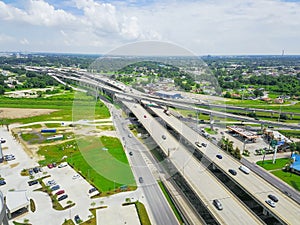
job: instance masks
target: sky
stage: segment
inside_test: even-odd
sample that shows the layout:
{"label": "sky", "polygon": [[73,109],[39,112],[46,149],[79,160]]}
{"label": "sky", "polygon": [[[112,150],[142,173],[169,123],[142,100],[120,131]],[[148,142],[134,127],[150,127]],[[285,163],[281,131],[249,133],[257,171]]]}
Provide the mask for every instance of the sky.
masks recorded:
{"label": "sky", "polygon": [[0,0],[0,51],[78,53],[105,54],[126,44],[144,41],[152,41],[167,42],[188,50],[198,55],[229,55],[252,54],[269,54],[280,55],[283,49],[286,55],[300,54],[300,0],[181,0],[130,0],[126,1],[114,0]]}

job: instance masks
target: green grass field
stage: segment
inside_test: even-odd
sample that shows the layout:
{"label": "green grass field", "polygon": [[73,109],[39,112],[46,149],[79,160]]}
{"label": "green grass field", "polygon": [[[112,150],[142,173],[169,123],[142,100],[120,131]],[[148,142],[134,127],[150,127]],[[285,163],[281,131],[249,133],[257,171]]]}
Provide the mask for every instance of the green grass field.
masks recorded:
{"label": "green grass field", "polygon": [[[63,95],[55,96],[47,98],[37,98],[33,99],[29,98],[16,98],[0,97],[0,107],[13,108],[21,108],[44,109],[51,109],[56,110],[50,114],[18,119],[10,119],[4,118],[8,123],[12,123],[16,122],[21,123],[28,123],[42,121],[47,121],[51,120],[56,121],[72,121],[73,118],[90,120],[97,119],[109,118],[110,116],[109,110],[107,108],[103,103],[98,101],[96,104],[92,97],[87,95],[83,93],[79,93],[73,94],[68,93]],[[77,97],[72,97],[74,95]]]}
{"label": "green grass field", "polygon": [[272,160],[265,160],[263,165],[261,160],[256,164],[264,168],[269,171],[276,176],[294,188],[299,191],[300,191],[300,177],[299,175],[288,172],[283,171],[282,169],[286,164],[290,162],[290,160],[289,158],[285,158],[283,159],[276,159],[276,163],[274,164],[273,165]]}
{"label": "green grass field", "polygon": [[262,161],[258,161],[256,164],[262,167],[267,170],[272,170],[281,169],[287,164],[291,161],[290,160],[289,158],[279,158],[281,159],[276,159],[276,163],[274,164],[273,165],[273,160],[265,160],[264,163]]}
{"label": "green grass field", "polygon": [[100,138],[93,137],[77,138],[77,143],[75,140],[66,142],[62,144],[45,146],[41,147],[38,153],[45,156],[45,160],[39,162],[42,166],[52,162],[60,162],[63,156],[67,156],[68,163],[81,173],[85,178],[102,192],[107,192],[112,191],[123,185],[127,185],[131,189],[136,189],[134,178],[126,156],[120,141],[116,138],[104,136]]}

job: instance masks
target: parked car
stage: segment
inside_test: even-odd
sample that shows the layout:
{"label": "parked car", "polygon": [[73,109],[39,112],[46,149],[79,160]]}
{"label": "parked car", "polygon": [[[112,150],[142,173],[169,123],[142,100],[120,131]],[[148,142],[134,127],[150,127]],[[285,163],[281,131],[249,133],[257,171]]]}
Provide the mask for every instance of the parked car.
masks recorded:
{"label": "parked car", "polygon": [[162,135],[162,139],[165,140],[166,140],[166,136],[164,135]]}
{"label": "parked car", "polygon": [[213,203],[218,210],[222,210],[223,208],[222,204],[221,203],[218,199],[214,199],[213,202]]}
{"label": "parked car", "polygon": [[6,141],[4,138],[0,138],[0,142],[3,143],[7,142]]}
{"label": "parked car", "polygon": [[5,180],[0,180],[0,186],[5,185],[6,184]]}
{"label": "parked car", "polygon": [[72,179],[76,179],[80,178],[80,175],[78,174],[76,174],[72,176]]}
{"label": "parked car", "polygon": [[280,200],[274,195],[270,194],[268,196],[272,201],[277,202]]}
{"label": "parked car", "polygon": [[61,196],[56,200],[61,201],[65,199],[68,198],[68,194],[67,196],[66,194]]}
{"label": "parked car", "polygon": [[55,180],[49,180],[46,184],[47,186],[51,186],[56,185],[56,184]]}
{"label": "parked car", "polygon": [[61,187],[58,185],[53,186],[51,187],[51,191],[55,191],[59,189]]}
{"label": "parked car", "polygon": [[233,169],[229,169],[228,172],[235,176],[236,174],[237,176],[237,171]]}
{"label": "parked car", "polygon": [[59,166],[58,164],[58,168],[62,168],[67,166],[68,164],[65,162],[61,163]]}
{"label": "parked car", "polygon": [[89,191],[90,194],[98,190],[94,187],[90,189],[89,189],[88,193]]}
{"label": "parked car", "polygon": [[4,158],[6,161],[10,161],[15,159],[15,156],[11,154],[9,155],[5,155]]}
{"label": "parked car", "polygon": [[50,164],[49,164],[46,166],[50,169],[54,168],[53,167],[52,163]]}
{"label": "parked car", "polygon": [[28,181],[28,185],[31,186],[37,184],[38,184],[38,180],[30,180],[32,181]]}
{"label": "parked car", "polygon": [[33,169],[29,169],[29,171],[28,169],[29,175],[33,175]]}
{"label": "parked car", "polygon": [[269,199],[265,201],[265,202],[273,208],[275,208],[276,204],[275,206],[275,202]]}
{"label": "parked car", "polygon": [[132,134],[128,134],[128,137],[131,138],[133,137]]}
{"label": "parked car", "polygon": [[63,190],[59,190],[59,191],[54,194],[56,195],[60,195],[65,193],[65,191]]}
{"label": "parked car", "polygon": [[206,143],[202,143],[200,144],[204,147],[207,147],[207,144]]}
{"label": "parked car", "polygon": [[129,155],[132,156],[134,154],[131,152],[129,152]]}
{"label": "parked car", "polygon": [[219,159],[222,159],[222,155],[218,154],[215,156]]}
{"label": "parked car", "polygon": [[33,170],[36,174],[37,173],[39,172],[39,168],[38,167],[34,167]]}
{"label": "parked car", "polygon": [[79,216],[80,215],[75,215],[74,219],[77,224],[81,222],[81,220]]}

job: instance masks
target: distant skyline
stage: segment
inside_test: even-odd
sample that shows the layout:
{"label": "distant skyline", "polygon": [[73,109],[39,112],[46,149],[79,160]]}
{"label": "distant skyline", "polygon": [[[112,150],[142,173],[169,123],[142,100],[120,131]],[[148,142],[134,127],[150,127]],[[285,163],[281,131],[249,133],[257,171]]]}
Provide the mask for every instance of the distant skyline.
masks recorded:
{"label": "distant skyline", "polygon": [[95,54],[104,54],[125,44],[141,41],[159,41],[173,43],[187,49],[197,55],[256,55],[260,54],[267,55],[281,55],[283,50],[286,55],[300,55],[300,0],[173,0],[130,0],[126,1],[116,0],[29,0],[0,0],[0,51],[45,52]]}

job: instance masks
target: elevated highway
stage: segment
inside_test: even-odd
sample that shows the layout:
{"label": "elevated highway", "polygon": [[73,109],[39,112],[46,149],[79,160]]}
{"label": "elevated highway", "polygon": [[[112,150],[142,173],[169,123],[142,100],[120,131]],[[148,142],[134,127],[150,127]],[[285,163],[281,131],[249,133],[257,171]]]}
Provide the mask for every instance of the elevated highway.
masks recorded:
{"label": "elevated highway", "polygon": [[[213,177],[207,169],[198,163],[191,153],[184,149],[185,147],[179,143],[175,138],[140,105],[135,103],[123,101],[123,102],[136,116],[140,121],[166,155],[170,154],[168,158],[174,165],[201,199],[205,203],[207,207],[220,224],[240,224],[242,217],[243,219],[243,224],[264,224],[255,216],[238,200],[220,183]],[[212,204],[213,199],[219,199],[222,203],[224,209],[220,211]],[[177,150],[170,152],[168,152],[170,148]],[[166,139],[162,139],[162,135],[165,135]]]}
{"label": "elevated highway", "polygon": [[[226,154],[222,154],[223,159],[219,160],[216,159],[216,154],[222,150],[207,140],[189,127],[185,124],[173,116],[168,116],[164,113],[162,109],[152,107],[151,110],[153,111],[171,127],[180,134],[187,140],[191,143],[195,145],[195,147],[205,155],[217,166],[225,173],[232,177],[242,188],[246,190],[263,204],[271,210],[271,212],[287,224],[297,224],[299,220],[298,219],[300,215],[300,209],[299,205],[289,198],[284,194],[257,175],[253,172],[247,175],[238,170],[238,169],[242,164],[236,160]],[[274,194],[279,198],[279,202],[277,203],[275,208],[271,208],[264,202],[267,198],[268,194]],[[197,141],[201,143],[207,143],[207,147],[198,148],[195,144]],[[228,171],[230,169],[234,169],[238,172],[236,176],[232,176]]]}
{"label": "elevated highway", "polygon": [[51,76],[59,77],[63,79],[67,79],[72,80],[81,84],[82,85],[86,85],[93,88],[97,90],[104,90],[110,93],[115,94],[120,94],[127,97],[131,97],[139,101],[146,100],[154,103],[171,107],[183,109],[205,114],[221,118],[228,118],[236,120],[241,121],[259,124],[265,125],[269,125],[288,128],[295,129],[300,129],[300,125],[296,124],[290,124],[281,122],[262,120],[258,120],[246,116],[242,116],[224,112],[217,111],[209,109],[200,108],[193,106],[187,102],[177,101],[173,101],[169,99],[164,99],[154,98],[153,96],[147,95],[141,93],[136,91],[133,93],[131,93],[130,89],[123,84],[109,79],[109,78],[99,76],[91,75],[87,76],[77,77],[68,76],[64,74],[55,73]]}

